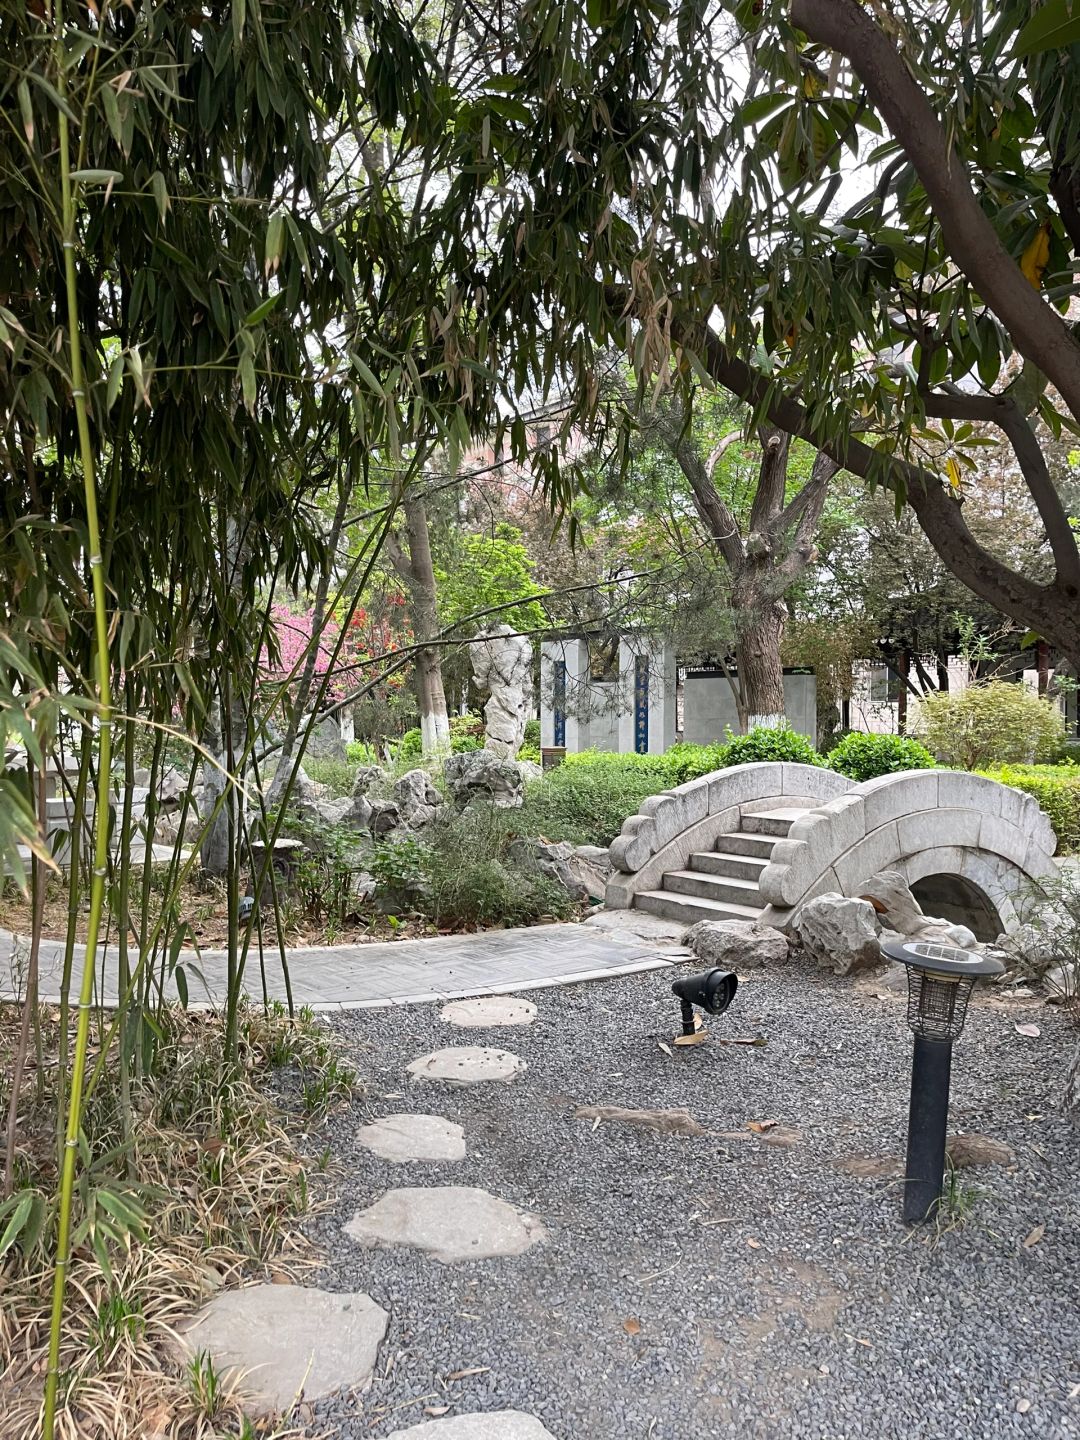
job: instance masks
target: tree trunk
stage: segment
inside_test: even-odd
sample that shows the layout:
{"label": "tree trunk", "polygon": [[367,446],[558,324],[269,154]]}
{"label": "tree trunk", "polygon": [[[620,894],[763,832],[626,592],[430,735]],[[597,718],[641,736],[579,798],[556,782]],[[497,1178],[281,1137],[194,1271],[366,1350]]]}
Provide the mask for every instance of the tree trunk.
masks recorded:
{"label": "tree trunk", "polygon": [[[438,635],[437,595],[425,503],[421,497],[404,499],[403,505],[409,553],[409,573],[407,577],[412,624],[416,640],[422,642]],[[433,646],[419,649],[416,655],[415,670],[423,753],[428,754],[448,750],[450,746],[449,720],[443,679],[440,648]]]}
{"label": "tree trunk", "polygon": [[746,728],[781,728],[786,722],[781,651],[786,621],[786,607],[782,601],[770,596],[760,577],[752,570],[738,578],[733,589],[733,604],[737,622],[736,657],[742,705],[746,713]]}

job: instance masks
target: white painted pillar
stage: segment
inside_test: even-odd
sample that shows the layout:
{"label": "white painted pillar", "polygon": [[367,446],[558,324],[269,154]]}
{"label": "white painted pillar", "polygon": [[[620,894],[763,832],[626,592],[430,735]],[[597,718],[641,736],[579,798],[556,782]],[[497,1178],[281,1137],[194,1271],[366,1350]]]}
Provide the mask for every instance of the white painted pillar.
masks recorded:
{"label": "white painted pillar", "polygon": [[675,742],[676,728],[677,675],[674,648],[666,642],[637,638],[620,640],[619,663],[621,709],[619,717],[619,753],[662,753]]}
{"label": "white painted pillar", "polygon": [[590,665],[587,642],[578,638],[542,641],[541,649],[541,747],[563,746],[569,754],[589,748],[589,693]]}

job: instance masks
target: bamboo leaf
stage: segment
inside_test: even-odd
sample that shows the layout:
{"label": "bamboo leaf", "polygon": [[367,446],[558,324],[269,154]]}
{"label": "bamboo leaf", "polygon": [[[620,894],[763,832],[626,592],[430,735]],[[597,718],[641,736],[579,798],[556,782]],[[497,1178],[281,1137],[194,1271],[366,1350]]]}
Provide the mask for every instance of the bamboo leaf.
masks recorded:
{"label": "bamboo leaf", "polygon": [[257,389],[257,381],[253,356],[249,350],[245,350],[240,357],[238,366],[245,406],[250,414],[254,414]]}
{"label": "bamboo leaf", "polygon": [[86,168],[72,171],[71,176],[72,180],[88,184],[103,184],[116,183],[124,180],[124,173],[110,169]]}
{"label": "bamboo leaf", "polygon": [[0,1240],[0,1258],[14,1245],[30,1215],[33,1203],[33,1191],[26,1190],[16,1197],[11,1197],[17,1202],[14,1207],[14,1211]]}
{"label": "bamboo leaf", "polygon": [[106,390],[106,410],[111,410],[121,390],[125,366],[124,356],[122,352],[115,356],[110,366]]}
{"label": "bamboo leaf", "polygon": [[32,105],[28,84],[24,76],[18,81],[17,92],[24,132],[29,143],[33,142],[35,130]]}
{"label": "bamboo leaf", "polygon": [[279,291],[262,302],[246,316],[244,322],[245,326],[252,327],[258,324],[268,316],[282,299],[283,292]]}
{"label": "bamboo leaf", "polygon": [[150,178],[150,183],[158,209],[160,219],[164,221],[170,205],[170,201],[165,178],[160,170],[155,170]]}

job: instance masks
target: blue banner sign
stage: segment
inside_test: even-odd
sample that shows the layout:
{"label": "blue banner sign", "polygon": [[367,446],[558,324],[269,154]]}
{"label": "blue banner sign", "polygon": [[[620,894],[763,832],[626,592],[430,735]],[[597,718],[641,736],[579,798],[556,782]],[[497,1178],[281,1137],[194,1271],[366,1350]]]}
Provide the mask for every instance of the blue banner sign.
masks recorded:
{"label": "blue banner sign", "polygon": [[647,655],[637,655],[635,659],[634,680],[634,727],[635,751],[640,754],[647,754],[649,750],[649,659]]}
{"label": "blue banner sign", "polygon": [[553,677],[554,747],[565,747],[566,719],[566,661],[557,661],[554,665]]}

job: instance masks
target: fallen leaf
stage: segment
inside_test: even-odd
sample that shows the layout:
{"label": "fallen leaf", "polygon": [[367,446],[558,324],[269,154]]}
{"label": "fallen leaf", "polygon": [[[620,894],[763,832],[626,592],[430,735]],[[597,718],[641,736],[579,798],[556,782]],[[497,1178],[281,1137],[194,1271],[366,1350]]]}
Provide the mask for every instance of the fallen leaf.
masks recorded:
{"label": "fallen leaf", "polygon": [[492,1367],[486,1366],[472,1366],[452,1372],[445,1377],[449,1381],[457,1381],[470,1376],[489,1372]]}
{"label": "fallen leaf", "polygon": [[761,1248],[761,1242],[755,1238],[751,1237],[748,1237],[746,1242],[749,1247],[756,1250]]}
{"label": "fallen leaf", "polygon": [[428,1406],[424,1407],[424,1414],[433,1417],[438,1417],[446,1415],[451,1407],[447,1405],[441,1405],[439,1406]]}
{"label": "fallen leaf", "polygon": [[637,1319],[630,1317],[623,1321],[623,1328],[626,1333],[631,1336],[639,1334],[641,1330],[641,1324]]}
{"label": "fallen leaf", "polygon": [[774,1128],[780,1123],[774,1119],[768,1120],[748,1122],[746,1128],[754,1133],[764,1133]]}
{"label": "fallen leaf", "polygon": [[726,1037],[722,1038],[720,1043],[728,1045],[734,1045],[758,1047],[764,1047],[767,1043],[767,1039],[761,1035],[753,1035],[755,1036],[732,1037]]}
{"label": "fallen leaf", "polygon": [[673,1052],[670,1046],[662,1041],[658,1041],[658,1048],[669,1056],[673,1056]]}
{"label": "fallen leaf", "polygon": [[703,1029],[689,1035],[680,1035],[674,1038],[673,1044],[678,1047],[688,1047],[700,1045],[704,1043],[710,1038],[708,1032]]}
{"label": "fallen leaf", "polygon": [[1044,1236],[1046,1227],[1044,1223],[1041,1223],[1032,1229],[1023,1241],[1024,1248],[1031,1248],[1040,1243]]}
{"label": "fallen leaf", "polygon": [[1018,1034],[1027,1038],[1039,1038],[1041,1034],[1039,1027],[1030,1023],[1015,1024],[1014,1029]]}

